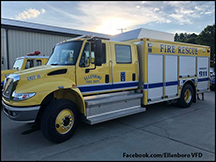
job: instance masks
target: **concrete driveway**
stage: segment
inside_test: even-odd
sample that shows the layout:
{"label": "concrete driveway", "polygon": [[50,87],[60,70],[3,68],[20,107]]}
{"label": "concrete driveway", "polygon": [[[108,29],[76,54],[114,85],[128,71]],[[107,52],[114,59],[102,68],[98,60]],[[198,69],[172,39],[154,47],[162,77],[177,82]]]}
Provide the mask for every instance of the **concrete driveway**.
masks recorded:
{"label": "concrete driveway", "polygon": [[166,105],[166,103],[162,103],[148,106],[146,112],[94,125],[88,125],[84,123],[81,123],[72,138],[65,142],[60,144],[55,144],[50,142],[44,138],[40,130],[35,129],[32,132],[30,124],[21,124],[12,122],[5,116],[1,109],[1,160],[16,160],[23,161],[27,160],[32,161],[78,161],[105,161],[138,161],[136,160],[145,161],[166,161],[170,160],[175,161],[195,160],[206,161],[215,160],[215,90],[205,94],[205,101],[198,101],[189,108],[184,110],[173,105]]}

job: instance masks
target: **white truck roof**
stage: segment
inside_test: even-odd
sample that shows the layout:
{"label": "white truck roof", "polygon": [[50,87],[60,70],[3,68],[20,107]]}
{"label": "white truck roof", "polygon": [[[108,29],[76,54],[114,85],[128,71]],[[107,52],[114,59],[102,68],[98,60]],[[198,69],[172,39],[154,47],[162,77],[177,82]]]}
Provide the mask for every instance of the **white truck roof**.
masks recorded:
{"label": "white truck roof", "polygon": [[17,57],[16,60],[26,58],[34,59],[43,58],[49,58],[49,56],[19,56],[21,57]]}
{"label": "white truck roof", "polygon": [[139,29],[132,30],[127,32],[116,35],[112,37],[111,37],[110,41],[127,41],[135,39],[146,38],[150,38],[162,40],[171,41],[173,42],[174,40],[174,34],[170,33],[164,32],[148,29],[143,28],[139,28]]}

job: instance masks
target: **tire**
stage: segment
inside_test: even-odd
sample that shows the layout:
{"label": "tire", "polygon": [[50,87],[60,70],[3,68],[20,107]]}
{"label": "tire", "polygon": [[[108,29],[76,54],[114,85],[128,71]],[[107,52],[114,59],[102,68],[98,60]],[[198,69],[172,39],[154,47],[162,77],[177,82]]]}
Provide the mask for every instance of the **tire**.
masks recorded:
{"label": "tire", "polygon": [[65,141],[71,138],[73,134],[74,134],[79,122],[79,113],[76,106],[72,101],[64,99],[58,99],[49,104],[42,115],[41,120],[41,130],[43,134],[46,138],[52,142],[56,143],[60,143]]}
{"label": "tire", "polygon": [[192,86],[190,84],[186,84],[183,88],[181,92],[181,95],[177,102],[177,105],[182,108],[186,108],[190,107],[193,101],[194,93]]}

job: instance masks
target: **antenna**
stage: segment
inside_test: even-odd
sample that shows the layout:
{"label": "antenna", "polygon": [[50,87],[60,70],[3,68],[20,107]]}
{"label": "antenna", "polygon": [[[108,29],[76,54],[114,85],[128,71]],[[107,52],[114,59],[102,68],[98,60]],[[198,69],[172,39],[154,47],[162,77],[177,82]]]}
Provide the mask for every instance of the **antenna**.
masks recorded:
{"label": "antenna", "polygon": [[126,28],[121,28],[116,30],[121,30],[121,33],[123,33],[123,30],[126,30]]}

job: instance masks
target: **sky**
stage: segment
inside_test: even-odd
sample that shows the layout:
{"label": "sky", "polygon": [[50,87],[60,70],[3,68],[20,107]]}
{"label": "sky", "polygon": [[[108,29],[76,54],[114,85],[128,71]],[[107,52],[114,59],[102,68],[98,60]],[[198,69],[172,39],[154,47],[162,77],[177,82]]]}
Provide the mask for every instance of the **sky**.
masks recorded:
{"label": "sky", "polygon": [[143,28],[166,32],[175,34],[176,33],[193,33],[200,34],[203,29],[209,25],[213,25],[215,22],[215,1],[1,1],[1,18],[5,18],[48,25],[67,28],[87,31],[111,35],[121,34],[121,28],[123,32]]}

